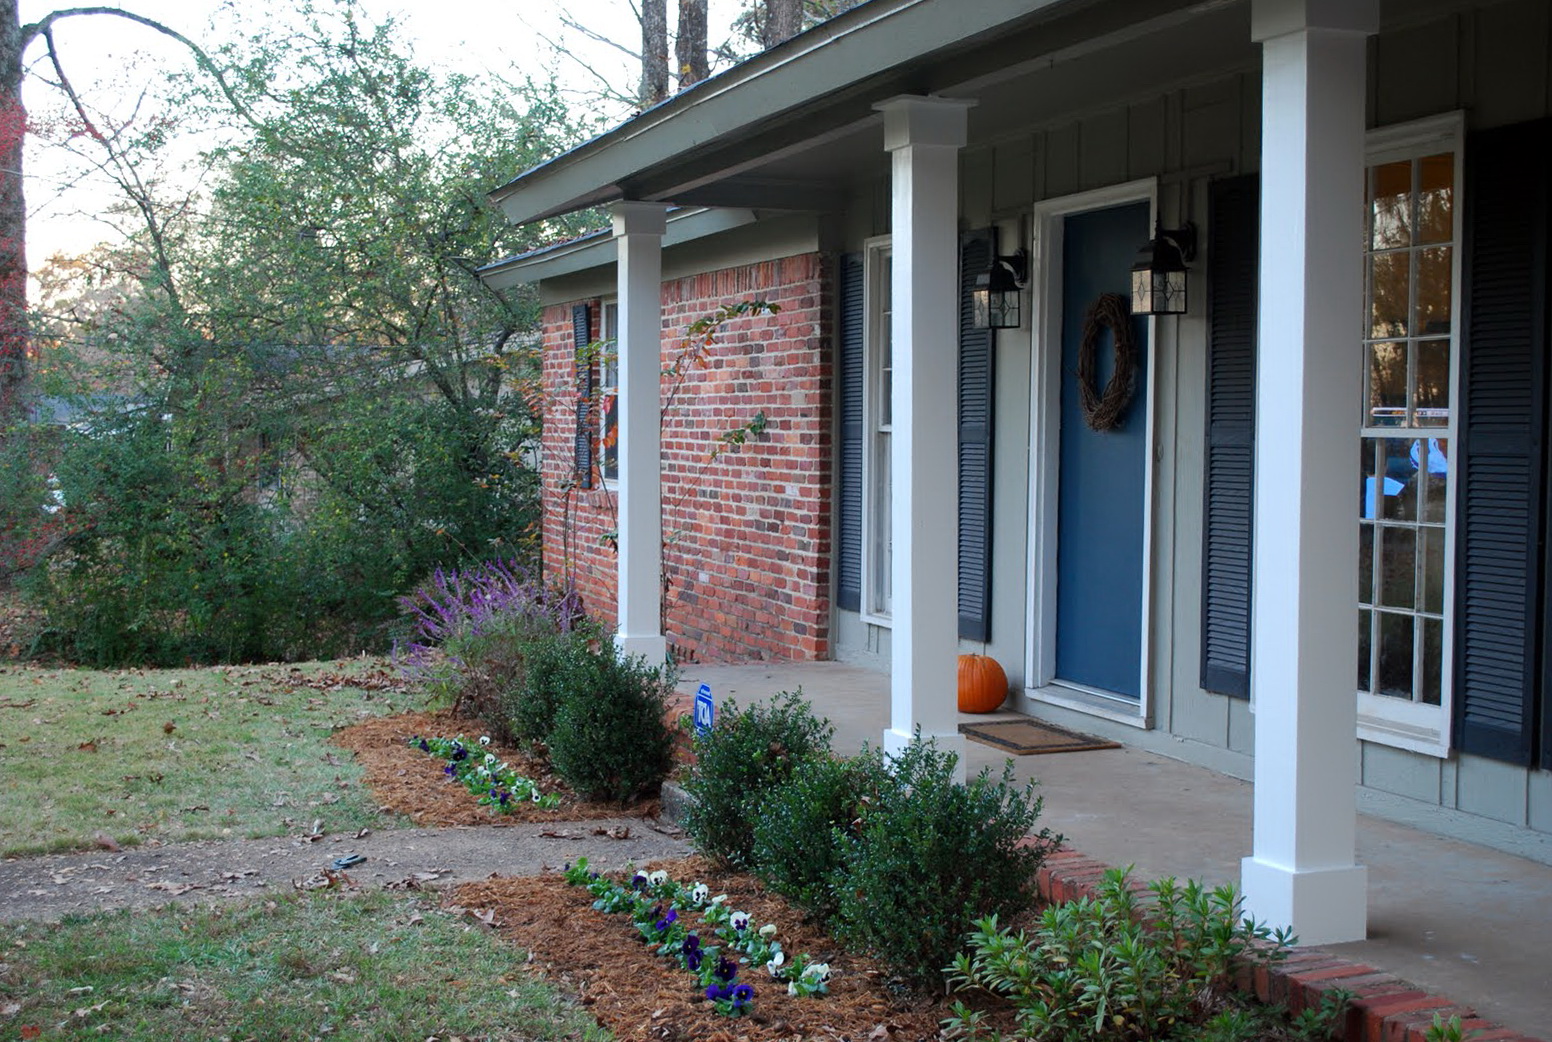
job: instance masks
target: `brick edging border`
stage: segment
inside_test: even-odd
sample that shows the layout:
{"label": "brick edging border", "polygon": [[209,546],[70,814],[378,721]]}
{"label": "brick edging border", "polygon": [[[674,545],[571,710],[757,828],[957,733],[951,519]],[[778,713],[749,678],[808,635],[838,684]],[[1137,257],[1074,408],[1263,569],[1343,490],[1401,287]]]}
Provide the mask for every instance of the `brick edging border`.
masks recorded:
{"label": "brick edging border", "polygon": [[[1426,1042],[1426,1033],[1436,1013],[1446,1020],[1459,1015],[1464,1032],[1479,1031],[1475,1042],[1546,1042],[1480,1018],[1474,1009],[1427,992],[1395,976],[1313,946],[1298,948],[1285,960],[1271,967],[1242,963],[1235,986],[1265,1002],[1285,1003],[1292,1013],[1318,1006],[1324,992],[1340,987],[1356,994],[1337,1036],[1343,1042]],[[1036,874],[1040,896],[1048,902],[1063,902],[1094,896],[1095,886],[1112,867],[1065,846],[1048,855]],[[1037,846],[1036,837],[1026,837],[1019,846]]]}

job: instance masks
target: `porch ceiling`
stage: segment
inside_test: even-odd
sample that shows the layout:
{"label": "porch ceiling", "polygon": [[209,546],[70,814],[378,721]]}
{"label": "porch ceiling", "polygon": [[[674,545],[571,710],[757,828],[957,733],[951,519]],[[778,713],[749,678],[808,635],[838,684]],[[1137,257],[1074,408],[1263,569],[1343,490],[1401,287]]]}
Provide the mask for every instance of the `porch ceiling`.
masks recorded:
{"label": "porch ceiling", "polygon": [[549,163],[527,172],[491,194],[511,219],[520,223],[627,198],[689,206],[733,206],[775,210],[823,211],[835,209],[851,186],[877,178],[887,167],[875,102],[904,93],[978,98],[970,123],[971,144],[984,143],[1228,67],[1255,67],[1259,56],[1249,37],[1249,0],[982,0],[970,5],[911,0],[873,0],[675,97]]}

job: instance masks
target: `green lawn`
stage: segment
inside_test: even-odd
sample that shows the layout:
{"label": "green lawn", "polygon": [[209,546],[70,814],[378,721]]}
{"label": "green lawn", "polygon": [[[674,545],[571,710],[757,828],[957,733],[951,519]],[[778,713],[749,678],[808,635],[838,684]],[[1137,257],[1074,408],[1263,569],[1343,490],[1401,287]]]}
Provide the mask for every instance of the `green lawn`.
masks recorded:
{"label": "green lawn", "polygon": [[81,917],[56,925],[0,925],[0,1038],[144,1040],[348,1040],[477,1038],[483,1040],[602,1040],[611,1037],[565,999],[519,970],[523,956],[486,929],[463,922],[418,895],[319,891],[212,909],[182,907]]}
{"label": "green lawn", "polygon": [[403,705],[411,696],[368,691],[338,683],[383,666],[377,659],[337,663],[174,670],[95,671],[0,665],[0,856],[89,848],[100,833],[125,846],[153,839],[165,841],[266,836],[307,830],[317,818],[334,833],[382,824],[374,800],[358,783],[359,773],[349,754],[325,744],[335,728]]}

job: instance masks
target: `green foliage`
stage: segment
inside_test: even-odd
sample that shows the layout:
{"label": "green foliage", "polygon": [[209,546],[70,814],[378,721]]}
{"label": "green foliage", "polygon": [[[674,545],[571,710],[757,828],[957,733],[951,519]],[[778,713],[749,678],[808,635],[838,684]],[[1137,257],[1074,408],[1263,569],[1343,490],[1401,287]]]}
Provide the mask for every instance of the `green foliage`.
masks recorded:
{"label": "green foliage", "polygon": [[786,895],[821,921],[831,921],[837,912],[837,894],[845,864],[845,836],[884,783],[882,762],[876,757],[864,756],[845,760],[814,758],[797,769],[786,783],[769,790],[753,816],[752,860],[759,874],[776,892]]}
{"label": "green foliage", "polygon": [[[1193,880],[1182,886],[1170,878],[1148,884],[1144,901],[1124,870],[1111,870],[1097,887],[1094,897],[1047,907],[1033,933],[1003,930],[994,915],[978,920],[970,939],[972,954],[958,953],[948,973],[953,989],[979,988],[1004,996],[1016,1007],[1020,1036],[1044,1042],[1126,1042],[1149,1038],[1165,1042],[1248,1042],[1275,1039],[1325,1039],[1340,1016],[1347,997],[1339,994],[1291,1024],[1280,1010],[1255,1005],[1232,990],[1231,981],[1236,960],[1273,962],[1285,957],[1292,937],[1241,917],[1241,899],[1232,886],[1208,889]],[[953,1038],[985,1039],[978,1016],[960,1004],[947,1023]]]}
{"label": "green foliage", "polygon": [[522,656],[521,679],[503,689],[499,714],[505,728],[514,739],[547,744],[554,729],[557,713],[567,694],[566,686],[573,671],[572,663],[595,647],[601,646],[610,639],[597,624],[588,619],[571,631],[532,635],[514,653]]}
{"label": "green foliage", "polygon": [[551,763],[556,773],[585,798],[625,802],[656,791],[672,767],[673,737],[664,718],[673,678],[639,658],[626,657],[611,641],[604,641],[596,651],[573,643],[560,661],[553,680],[562,693],[548,740]]}
{"label": "green foliage", "polygon": [[1000,780],[993,780],[988,768],[962,785],[954,780],[958,757],[919,739],[888,761],[876,799],[865,803],[857,829],[845,837],[846,876],[838,885],[837,936],[844,944],[873,954],[893,973],[918,986],[941,986],[942,971],[963,948],[971,921],[984,916],[1016,913],[1028,907],[1035,898],[1035,871],[1060,839],[1042,828],[1033,846],[1015,846],[1032,831],[1043,806],[1031,783],[1021,789],[1014,784],[1011,762],[1006,763]]}
{"label": "green foliage", "polygon": [[767,703],[758,703],[742,709],[731,699],[719,708],[714,728],[693,740],[697,764],[684,785],[692,799],[683,824],[702,854],[724,864],[749,868],[753,862],[754,820],[763,813],[765,796],[814,762],[828,755],[833,728],[828,721],[816,718],[800,691],[778,693]]}
{"label": "green foliage", "polygon": [[1481,1030],[1464,1031],[1460,1015],[1452,1015],[1447,1022],[1440,1014],[1435,1013],[1425,1036],[1427,1042],[1466,1042],[1482,1034]]}
{"label": "green foliage", "polygon": [[[62,435],[53,470],[66,508],[47,515],[21,486],[23,439],[7,439],[0,471],[0,541],[39,549],[33,592],[50,614],[57,649],[91,663],[176,663],[300,657],[387,646],[398,597],[438,566],[536,555],[539,509],[531,458],[539,418],[522,389],[537,377],[536,300],[529,291],[493,291],[474,274],[479,265],[576,228],[572,224],[515,229],[485,197],[492,185],[566,148],[588,129],[568,116],[552,85],[435,72],[415,64],[389,20],[371,25],[352,0],[335,0],[274,13],[206,50],[230,89],[218,91],[209,77],[170,74],[151,92],[168,110],[142,119],[155,132],[73,136],[126,192],[122,241],[53,272],[38,330],[46,354],[38,378],[49,393],[115,399],[118,419]],[[201,192],[165,200],[154,172],[184,133],[201,134]]]}

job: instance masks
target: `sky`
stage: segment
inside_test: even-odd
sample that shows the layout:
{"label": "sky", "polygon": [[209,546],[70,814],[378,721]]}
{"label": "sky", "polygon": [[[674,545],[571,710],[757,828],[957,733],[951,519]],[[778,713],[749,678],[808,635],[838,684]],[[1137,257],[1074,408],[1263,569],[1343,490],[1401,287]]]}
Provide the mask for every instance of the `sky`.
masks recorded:
{"label": "sky", "polygon": [[[470,71],[505,71],[515,66],[538,77],[552,72],[576,96],[595,91],[602,81],[630,93],[640,73],[626,53],[565,27],[561,14],[633,50],[639,43],[639,30],[631,0],[360,0],[370,15],[395,15],[404,30],[405,43],[424,64]],[[29,216],[28,251],[31,269],[55,252],[80,253],[102,240],[109,230],[99,216],[114,199],[104,178],[92,175],[83,163],[33,138],[25,160]],[[181,46],[148,29],[114,17],[75,17],[57,23],[55,37],[67,71],[83,95],[97,101],[135,94],[158,61],[189,63]],[[127,0],[122,7],[162,22],[199,43],[209,43],[211,19],[240,4],[245,13],[261,7],[263,0]],[[711,0],[710,31],[714,44],[742,7],[743,0]],[[35,115],[57,104],[57,91],[34,79],[23,88],[28,110]],[[21,0],[21,18],[25,24],[66,3]],[[42,71],[43,43],[35,41],[26,56]],[[575,58],[558,55],[553,45],[563,45]],[[300,0],[267,0],[275,6]]]}

